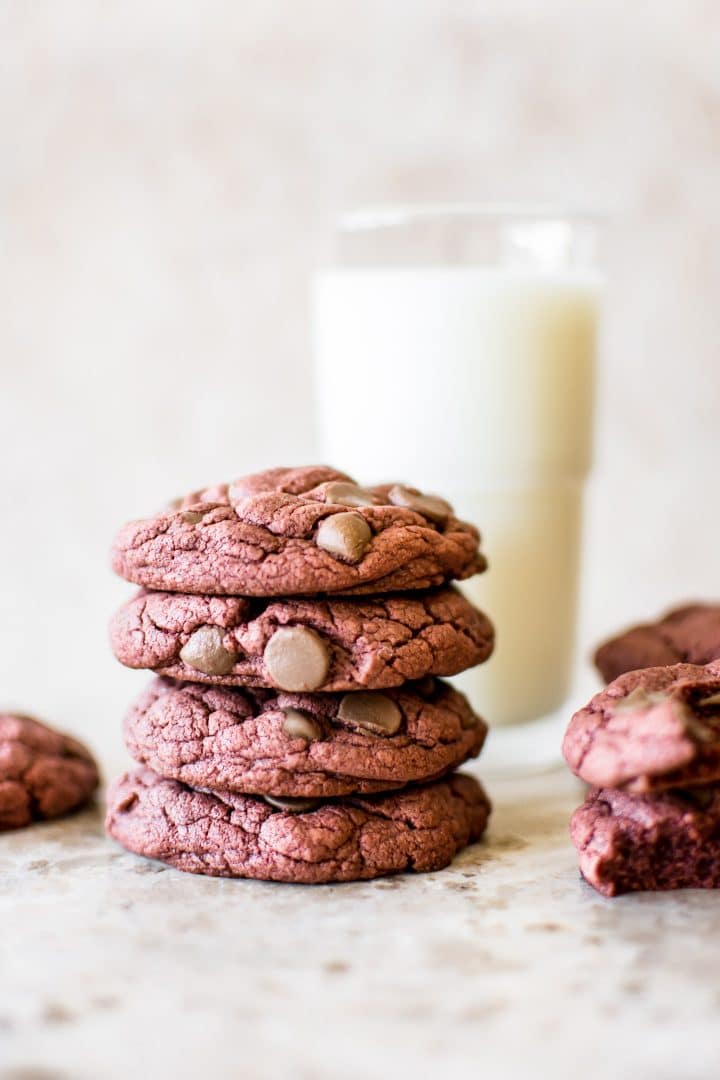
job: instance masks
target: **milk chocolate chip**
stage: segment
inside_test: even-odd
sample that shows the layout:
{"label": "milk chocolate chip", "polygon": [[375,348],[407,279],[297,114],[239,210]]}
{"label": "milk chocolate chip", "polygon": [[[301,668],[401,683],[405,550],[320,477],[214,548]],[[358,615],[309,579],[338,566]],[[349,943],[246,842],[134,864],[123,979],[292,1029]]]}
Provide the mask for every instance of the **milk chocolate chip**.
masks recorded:
{"label": "milk chocolate chip", "polygon": [[402,724],[402,714],[396,703],[384,694],[376,692],[354,692],[345,695],[342,699],[338,711],[338,719],[355,727],[381,735],[394,735]]}
{"label": "milk chocolate chip", "polygon": [[274,684],[281,689],[291,692],[307,692],[317,689],[326,679],[330,662],[328,650],[322,638],[313,630],[299,625],[279,628],[269,640],[264,652],[264,660],[267,671]]}
{"label": "milk chocolate chip", "polygon": [[363,556],[372,538],[372,532],[366,521],[358,513],[344,512],[323,519],[319,526],[316,537],[317,546],[348,563],[357,563]]}
{"label": "milk chocolate chip", "polygon": [[425,495],[417,493],[402,485],[395,485],[390,491],[388,497],[393,505],[410,509],[438,524],[444,524],[452,513],[452,507],[448,502],[438,497]]}
{"label": "milk chocolate chip", "polygon": [[277,809],[296,814],[312,811],[320,805],[322,800],[310,798],[279,797],[266,795],[263,797],[266,802]]}
{"label": "milk chocolate chip", "polygon": [[290,738],[295,739],[299,738],[309,742],[316,741],[322,737],[321,729],[315,720],[305,712],[292,708],[284,708],[283,732]]}
{"label": "milk chocolate chip", "polygon": [[348,482],[337,481],[328,483],[324,489],[324,499],[326,503],[356,507],[371,506],[375,504],[375,498],[371,492],[355,484]]}
{"label": "milk chocolate chip", "polygon": [[236,656],[224,648],[223,641],[223,632],[218,626],[205,625],[198,628],[191,636],[180,652],[180,659],[189,666],[205,674],[212,675],[224,675],[230,672],[235,662]]}
{"label": "milk chocolate chip", "polygon": [[203,517],[203,512],[191,510],[186,510],[181,515],[181,520],[186,523],[193,524],[199,523]]}
{"label": "milk chocolate chip", "polygon": [[653,707],[667,700],[668,696],[661,692],[656,691],[648,692],[642,686],[637,686],[625,697],[619,699],[611,705],[611,711],[615,713],[629,711],[635,711]]}

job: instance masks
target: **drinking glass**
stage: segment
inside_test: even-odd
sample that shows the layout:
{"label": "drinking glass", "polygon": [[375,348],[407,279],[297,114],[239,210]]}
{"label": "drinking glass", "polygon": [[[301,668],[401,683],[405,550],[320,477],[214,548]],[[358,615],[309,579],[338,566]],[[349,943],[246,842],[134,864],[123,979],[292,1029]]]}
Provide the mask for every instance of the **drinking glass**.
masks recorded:
{"label": "drinking glass", "polygon": [[454,205],[389,207],[348,213],[337,224],[332,264],[317,275],[314,288],[315,369],[320,448],[324,458],[366,484],[394,479],[449,498],[459,516],[479,526],[490,569],[460,587],[495,623],[498,643],[490,661],[454,679],[491,726],[490,758],[499,771],[538,769],[556,760],[575,663],[583,493],[592,458],[595,363],[600,283],[595,254],[598,221],[591,215],[544,208]]}

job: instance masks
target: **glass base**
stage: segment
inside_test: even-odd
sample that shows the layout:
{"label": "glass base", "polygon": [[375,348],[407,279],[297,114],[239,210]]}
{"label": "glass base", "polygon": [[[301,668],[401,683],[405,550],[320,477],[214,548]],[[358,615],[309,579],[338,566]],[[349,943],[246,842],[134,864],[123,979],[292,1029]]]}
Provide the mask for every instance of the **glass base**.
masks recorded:
{"label": "glass base", "polygon": [[561,752],[561,746],[569,715],[565,708],[551,714],[525,724],[510,726],[491,727],[479,761],[479,773],[485,779],[525,776],[543,773],[566,767]]}

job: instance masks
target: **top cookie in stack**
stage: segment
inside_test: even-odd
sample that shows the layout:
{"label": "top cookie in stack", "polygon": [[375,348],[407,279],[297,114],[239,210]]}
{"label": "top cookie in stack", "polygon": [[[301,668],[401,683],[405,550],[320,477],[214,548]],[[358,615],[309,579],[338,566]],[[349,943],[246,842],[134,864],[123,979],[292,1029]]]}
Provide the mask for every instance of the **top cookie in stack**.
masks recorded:
{"label": "top cookie in stack", "polygon": [[[486,569],[476,528],[457,519],[447,501],[398,484],[362,488],[344,473],[324,467],[271,470],[189,495],[158,516],[124,526],[113,547],[113,568],[143,589],[115,615],[111,627],[112,646],[120,662],[166,675],[144,696],[127,719],[126,738],[134,757],[153,768],[124,778],[110,796],[109,830],[130,849],[158,855],[184,869],[286,880],[345,880],[412,867],[438,867],[483,830],[490,807],[481,788],[469,778],[440,779],[481,748],[486,729],[461,695],[432,677],[455,674],[485,660],[494,648],[491,622],[448,584]],[[310,852],[301,878],[296,859],[285,866],[282,853],[248,848],[249,826],[223,837],[221,859],[204,834],[163,835],[169,826],[161,811],[181,800],[184,815],[208,815],[198,801],[215,800],[213,814],[255,821],[271,812],[294,818],[286,830],[320,827],[318,800],[369,793],[362,812],[381,819],[398,844],[361,852],[359,810],[342,805],[352,824],[336,833],[351,853],[320,867]],[[405,793],[386,794],[411,783],[415,820],[402,821]]]}
{"label": "top cookie in stack", "polygon": [[486,561],[479,551],[479,531],[456,518],[447,502],[400,485],[384,485],[363,489],[342,473],[324,466],[292,469],[273,469],[195,493],[153,518],[128,524],[118,535],[113,550],[113,569],[127,580],[149,588],[196,594],[257,596],[338,595],[374,594],[431,588],[455,579],[462,580],[486,569]]}

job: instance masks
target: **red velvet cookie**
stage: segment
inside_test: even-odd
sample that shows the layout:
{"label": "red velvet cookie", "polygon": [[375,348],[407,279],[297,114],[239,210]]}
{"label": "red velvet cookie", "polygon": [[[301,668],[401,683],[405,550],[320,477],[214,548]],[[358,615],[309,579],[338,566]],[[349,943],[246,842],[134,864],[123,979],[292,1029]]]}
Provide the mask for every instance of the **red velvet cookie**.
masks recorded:
{"label": "red velvet cookie", "polygon": [[682,664],[633,671],[618,678],[573,716],[563,741],[563,753],[571,769],[590,785],[606,788],[622,788],[634,792],[648,792],[720,781],[720,662],[706,667]]}
{"label": "red velvet cookie", "polygon": [[215,876],[249,878],[310,884],[368,879],[409,870],[432,871],[447,866],[458,851],[482,836],[490,811],[490,804],[480,785],[470,776],[456,775],[434,783],[387,794],[316,803],[305,800],[283,804],[245,795],[219,795],[197,791],[172,780],[163,779],[149,769],[140,768],[116,780],[108,794],[107,831],[129,851],[166,862],[181,870]]}
{"label": "red velvet cookie", "polygon": [[155,679],[125,718],[125,740],[132,757],[163,775],[207,790],[287,796],[333,797],[350,793],[383,791],[439,777],[480,752],[487,730],[462,694],[443,683],[432,679],[385,692],[297,695],[261,690],[221,688]]}
{"label": "red velvet cookie", "polygon": [[609,640],[597,649],[594,660],[601,675],[608,682],[629,671],[650,667],[683,663],[703,665],[720,658],[720,605],[694,604],[675,609],[656,622],[636,626]]}
{"label": "red velvet cookie", "polygon": [[111,643],[117,659],[132,668],[148,668],[172,677],[229,686],[266,686],[293,692],[383,689],[431,675],[452,675],[485,661],[493,649],[494,633],[489,620],[453,588],[433,592],[369,599],[326,599],[252,600],[236,597],[212,597],[163,592],[141,592],[118,611],[111,623]]}
{"label": "red velvet cookie", "polygon": [[182,501],[179,508],[125,526],[115,540],[112,556],[113,570],[128,580],[153,589],[212,595],[275,596],[381,593],[430,588],[483,571],[487,562],[478,550],[479,534],[473,526],[457,520],[446,501],[397,484],[363,489],[343,474],[323,466],[298,469],[275,469],[197,493]]}
{"label": "red velvet cookie", "polygon": [[720,887],[720,786],[670,791],[654,795],[633,795],[622,791],[607,789],[593,791],[572,817],[571,837],[578,851],[580,869],[583,876],[595,889],[608,897],[630,891]]}
{"label": "red velvet cookie", "polygon": [[0,713],[0,831],[24,827],[36,820],[57,818],[78,808],[90,799],[99,782],[98,771],[92,755],[82,743],[50,728],[36,720],[23,715]]}

